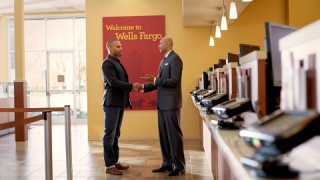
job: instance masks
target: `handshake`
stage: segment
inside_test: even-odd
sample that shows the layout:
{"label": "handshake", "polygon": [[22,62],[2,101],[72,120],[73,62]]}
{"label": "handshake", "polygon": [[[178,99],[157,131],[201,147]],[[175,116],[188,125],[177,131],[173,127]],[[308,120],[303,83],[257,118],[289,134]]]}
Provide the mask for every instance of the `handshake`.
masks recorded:
{"label": "handshake", "polygon": [[141,92],[142,91],[144,87],[143,84],[137,83],[133,83],[133,85],[132,90],[137,92]]}
{"label": "handshake", "polygon": [[[133,87],[132,90],[138,92],[143,92],[144,86],[143,84],[137,83],[133,83]],[[148,82],[154,82],[155,78],[153,75],[147,74],[145,75],[147,76],[141,77],[140,78]]]}

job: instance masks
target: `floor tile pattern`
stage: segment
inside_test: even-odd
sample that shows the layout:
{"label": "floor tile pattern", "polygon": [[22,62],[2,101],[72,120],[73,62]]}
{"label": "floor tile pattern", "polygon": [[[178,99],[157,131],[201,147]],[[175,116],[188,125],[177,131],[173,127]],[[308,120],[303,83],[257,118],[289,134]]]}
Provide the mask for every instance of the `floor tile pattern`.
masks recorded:
{"label": "floor tile pattern", "polygon": [[[184,146],[186,162],[186,174],[180,176],[172,177],[167,176],[168,173],[152,173],[151,170],[159,167],[162,161],[160,149],[159,140],[122,140],[120,136],[120,162],[126,165],[130,165],[129,169],[124,171],[122,176],[109,175],[104,172],[105,170],[102,152],[102,141],[88,141],[87,134],[87,125],[72,125],[71,129],[72,141],[72,158],[73,180],[132,180],[157,180],[167,179],[174,180],[181,180],[185,179],[192,180],[212,180],[211,171],[200,140],[184,140]],[[14,134],[5,135],[0,137],[0,180],[45,180],[45,166],[44,127],[41,125],[30,125],[28,132],[28,142],[23,142],[15,143],[15,138]],[[53,125],[52,132],[52,138],[53,180],[67,180],[66,165],[65,134],[64,125]]]}

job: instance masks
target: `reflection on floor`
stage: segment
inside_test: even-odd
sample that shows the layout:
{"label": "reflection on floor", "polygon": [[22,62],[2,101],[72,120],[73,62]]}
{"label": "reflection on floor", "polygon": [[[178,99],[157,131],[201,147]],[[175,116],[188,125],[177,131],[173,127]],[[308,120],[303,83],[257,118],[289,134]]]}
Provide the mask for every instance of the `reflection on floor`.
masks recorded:
{"label": "reflection on floor", "polygon": [[[187,167],[185,175],[174,177],[168,177],[166,173],[152,173],[151,170],[160,166],[161,162],[161,154],[158,140],[120,140],[120,161],[124,164],[130,165],[129,170],[123,171],[123,176],[117,176],[105,174],[104,169],[104,163],[102,153],[102,141],[88,141],[87,136],[87,125],[72,125],[72,151],[73,179],[78,180],[134,179],[174,179],[194,179],[213,180],[210,169],[201,144],[200,140],[184,140]],[[45,173],[44,128],[40,125],[32,125],[29,130],[29,140],[25,143],[15,143],[15,136],[12,134],[0,137],[0,180],[45,180]],[[55,180],[63,180],[67,179],[66,168],[64,126],[60,125],[54,125],[52,130],[53,142],[52,146],[53,148],[53,175]]]}

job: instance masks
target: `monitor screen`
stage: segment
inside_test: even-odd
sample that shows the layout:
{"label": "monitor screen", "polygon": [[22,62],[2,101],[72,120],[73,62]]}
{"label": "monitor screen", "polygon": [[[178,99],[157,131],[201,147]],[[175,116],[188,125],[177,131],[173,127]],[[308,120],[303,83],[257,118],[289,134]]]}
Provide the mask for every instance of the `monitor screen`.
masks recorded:
{"label": "monitor screen", "polygon": [[241,57],[252,52],[253,51],[260,50],[260,47],[256,45],[244,44],[239,44],[239,48],[240,52],[239,56]]}
{"label": "monitor screen", "polygon": [[226,60],[224,59],[219,59],[218,66],[218,68],[224,68],[222,67],[226,64]]}
{"label": "monitor screen", "polygon": [[218,64],[214,64],[213,66],[213,70],[217,69],[218,68]]}
{"label": "monitor screen", "polygon": [[276,23],[266,22],[265,24],[266,38],[266,48],[268,55],[267,63],[272,73],[271,75],[271,79],[273,82],[273,86],[276,87],[281,87],[281,54],[279,48],[279,39],[297,30],[298,29],[290,26],[278,24]]}
{"label": "monitor screen", "polygon": [[239,56],[235,54],[229,53],[227,53],[227,63],[234,62],[239,63]]}
{"label": "monitor screen", "polygon": [[209,83],[208,79],[208,75],[207,72],[203,72],[202,75],[201,79],[202,77],[202,84],[201,84],[203,88],[204,89],[208,89]]}

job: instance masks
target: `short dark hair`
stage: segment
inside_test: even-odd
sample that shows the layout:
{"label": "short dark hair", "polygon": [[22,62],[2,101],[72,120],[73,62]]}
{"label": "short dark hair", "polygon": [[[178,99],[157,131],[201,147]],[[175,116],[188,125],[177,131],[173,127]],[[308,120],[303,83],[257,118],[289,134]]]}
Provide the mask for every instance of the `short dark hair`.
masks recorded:
{"label": "short dark hair", "polygon": [[116,38],[112,38],[108,40],[106,44],[106,48],[110,48],[110,46],[114,43],[112,42],[118,41],[120,41]]}

